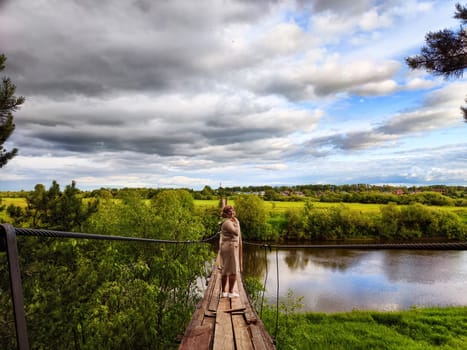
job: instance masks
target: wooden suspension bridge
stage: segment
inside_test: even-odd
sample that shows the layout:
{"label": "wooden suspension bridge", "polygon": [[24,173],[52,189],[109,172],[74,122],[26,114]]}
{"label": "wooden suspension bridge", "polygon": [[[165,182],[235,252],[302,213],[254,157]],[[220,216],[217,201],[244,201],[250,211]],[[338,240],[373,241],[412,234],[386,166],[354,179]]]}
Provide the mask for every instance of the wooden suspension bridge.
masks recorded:
{"label": "wooden suspension bridge", "polygon": [[205,350],[209,349],[220,350],[263,350],[275,349],[274,343],[254,309],[246,293],[240,272],[238,270],[235,292],[239,294],[238,298],[222,297],[221,272],[219,268],[219,254],[215,266],[210,276],[204,297],[198,305],[182,339],[179,350]]}

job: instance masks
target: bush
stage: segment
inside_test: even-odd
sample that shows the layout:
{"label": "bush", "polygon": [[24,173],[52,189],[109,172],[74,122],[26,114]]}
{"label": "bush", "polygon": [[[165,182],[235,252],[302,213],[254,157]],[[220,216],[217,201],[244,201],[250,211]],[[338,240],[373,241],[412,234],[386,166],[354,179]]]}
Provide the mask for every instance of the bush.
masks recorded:
{"label": "bush", "polygon": [[255,195],[239,195],[235,200],[235,208],[241,227],[243,238],[247,239],[262,240],[269,240],[278,238],[278,234],[273,231],[271,226],[267,224],[267,213],[263,199]]}

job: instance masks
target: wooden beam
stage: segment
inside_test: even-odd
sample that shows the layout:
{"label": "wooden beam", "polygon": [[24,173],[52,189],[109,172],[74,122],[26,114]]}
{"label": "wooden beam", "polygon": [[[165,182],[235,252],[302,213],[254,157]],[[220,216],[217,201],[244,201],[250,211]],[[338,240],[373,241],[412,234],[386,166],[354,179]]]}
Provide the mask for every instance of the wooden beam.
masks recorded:
{"label": "wooden beam", "polygon": [[222,311],[224,311],[230,308],[230,298],[222,298],[219,303],[219,309],[217,313],[216,319],[215,332],[214,337],[213,350],[235,350],[235,346],[232,326],[231,315]]}

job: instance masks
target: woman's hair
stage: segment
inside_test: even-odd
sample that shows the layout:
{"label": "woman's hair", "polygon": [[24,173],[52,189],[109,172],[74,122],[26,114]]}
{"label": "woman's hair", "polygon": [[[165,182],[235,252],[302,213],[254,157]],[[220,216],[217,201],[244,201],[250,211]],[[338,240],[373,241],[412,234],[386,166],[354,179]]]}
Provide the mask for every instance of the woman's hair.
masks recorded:
{"label": "woman's hair", "polygon": [[230,212],[234,209],[233,206],[229,205],[227,205],[223,207],[222,212],[222,217],[228,217],[230,216]]}

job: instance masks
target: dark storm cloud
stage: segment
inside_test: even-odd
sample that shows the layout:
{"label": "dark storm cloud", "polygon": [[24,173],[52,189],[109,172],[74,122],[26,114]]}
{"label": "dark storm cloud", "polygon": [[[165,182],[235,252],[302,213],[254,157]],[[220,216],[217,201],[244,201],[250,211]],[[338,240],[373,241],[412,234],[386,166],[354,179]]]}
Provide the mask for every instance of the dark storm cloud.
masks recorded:
{"label": "dark storm cloud", "polygon": [[194,141],[182,135],[170,135],[162,136],[144,135],[136,138],[130,135],[125,135],[120,131],[110,129],[106,129],[105,132],[95,132],[88,130],[79,131],[73,130],[59,130],[45,129],[47,130],[36,131],[29,137],[41,140],[46,140],[54,145],[55,148],[65,151],[84,153],[106,152],[122,150],[131,151],[140,153],[157,154],[161,156],[171,156],[175,154],[177,145],[188,143]]}
{"label": "dark storm cloud", "polygon": [[319,12],[330,11],[340,13],[354,13],[363,12],[369,8],[371,4],[371,0],[354,0],[350,1],[346,0],[313,0],[309,1],[301,1],[301,3],[312,3],[313,11]]}
{"label": "dark storm cloud", "polygon": [[[211,39],[205,23],[200,16],[190,16],[190,13],[180,12],[167,6],[168,2],[158,2],[162,8],[148,12],[144,12],[127,2],[97,2],[84,6],[80,1],[55,3],[51,1],[49,10],[45,7],[37,12],[36,16],[24,19],[23,27],[19,26],[16,32],[9,34],[18,37],[6,43],[5,48],[13,63],[9,67],[19,86],[28,94],[52,96],[56,94],[74,94],[93,95],[115,90],[163,89],[189,77],[197,73],[192,64],[193,60],[215,44]],[[10,3],[13,11],[21,22],[23,8],[22,4]]]}
{"label": "dark storm cloud", "polygon": [[328,155],[333,150],[339,149],[342,150],[360,150],[368,148],[373,148],[374,146],[388,141],[394,139],[393,137],[379,133],[374,130],[367,131],[363,131],[351,132],[343,134],[341,133],[323,137],[315,138],[308,144],[314,151],[322,149],[328,149],[328,152],[323,152],[322,155]]}
{"label": "dark storm cloud", "polygon": [[[154,1],[50,1],[40,5],[19,1],[8,3],[10,14],[19,25],[9,28],[5,48],[11,60],[10,71],[22,93],[29,95],[60,96],[72,94],[96,95],[119,91],[137,91],[142,90],[165,91],[169,89],[184,89],[199,86],[199,81],[209,77],[221,80],[225,70],[237,66],[231,57],[218,58],[232,44],[222,38],[222,31],[231,24],[244,22],[265,14],[270,6],[267,2],[248,3],[229,1],[220,6],[218,2]],[[238,59],[247,60],[253,59],[242,54]],[[32,11],[36,11],[34,16],[27,16]],[[212,87],[214,80],[207,85]]]}

